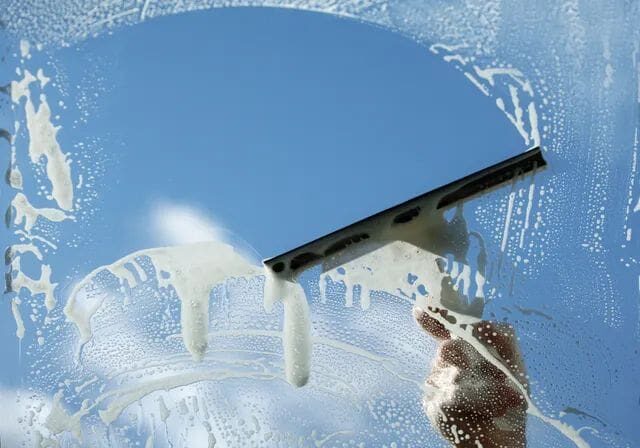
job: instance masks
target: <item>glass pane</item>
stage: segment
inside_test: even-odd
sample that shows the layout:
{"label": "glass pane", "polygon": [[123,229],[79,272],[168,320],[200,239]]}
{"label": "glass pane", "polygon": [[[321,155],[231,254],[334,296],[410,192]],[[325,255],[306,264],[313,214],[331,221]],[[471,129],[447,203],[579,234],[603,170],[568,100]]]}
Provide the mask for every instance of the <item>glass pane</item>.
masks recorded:
{"label": "glass pane", "polygon": [[[638,446],[639,336],[637,237],[639,201],[637,178],[639,71],[637,3],[389,1],[251,2],[250,9],[242,2],[192,1],[61,2],[7,2],[0,15],[4,36],[0,119],[8,169],[1,197],[7,210],[5,308],[0,317],[0,398],[0,446],[17,446],[233,446],[628,447]],[[329,257],[292,279],[276,274],[259,262],[379,211],[539,145],[548,166],[512,177],[492,188],[439,209],[422,210],[412,224],[375,228],[375,238]]]}

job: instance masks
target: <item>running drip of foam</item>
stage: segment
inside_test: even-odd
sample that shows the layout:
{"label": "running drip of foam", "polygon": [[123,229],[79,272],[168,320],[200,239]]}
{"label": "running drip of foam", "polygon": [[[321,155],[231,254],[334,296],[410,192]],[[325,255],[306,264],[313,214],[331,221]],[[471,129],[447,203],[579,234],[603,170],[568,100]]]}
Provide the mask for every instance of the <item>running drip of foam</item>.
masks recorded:
{"label": "running drip of foam", "polygon": [[[148,257],[155,268],[155,279],[160,288],[173,287],[181,302],[181,333],[185,347],[196,361],[201,361],[206,351],[209,326],[209,302],[212,288],[231,277],[256,276],[262,271],[247,261],[229,245],[216,242],[210,242],[182,246],[155,248],[135,252],[109,265],[95,269],[73,288],[64,310],[67,319],[76,325],[80,333],[82,345],[92,338],[91,318],[101,305],[104,297],[94,298],[85,289],[100,272],[107,271],[117,278],[122,287],[135,288],[138,284],[137,275],[144,283],[147,273],[139,263],[139,258]],[[137,277],[132,270],[127,266],[134,266]]]}
{"label": "running drip of foam", "polygon": [[267,269],[264,296],[264,306],[269,313],[276,301],[282,301],[284,308],[283,342],[285,365],[285,374],[288,382],[295,386],[300,387],[306,384],[310,376],[312,344],[311,339],[311,323],[308,303],[303,289],[298,283],[280,278]]}
{"label": "running drip of foam", "polygon": [[[181,334],[185,347],[196,361],[202,360],[208,346],[209,326],[209,303],[212,290],[217,285],[232,277],[244,277],[260,275],[262,270],[245,259],[228,244],[217,242],[208,242],[181,246],[157,248],[139,251],[122,258],[114,263],[95,269],[74,287],[64,310],[67,319],[78,328],[81,346],[92,338],[91,318],[102,305],[105,295],[93,295],[88,287],[99,273],[107,271],[116,277],[122,287],[135,288],[151,274],[140,265],[140,260],[146,256],[154,266],[155,280],[160,288],[172,286],[181,302]],[[282,301],[284,308],[283,344],[286,379],[293,385],[300,387],[307,383],[310,371],[311,339],[309,309],[303,289],[299,284],[281,280],[266,273],[265,292],[265,307],[271,309],[276,301]]]}
{"label": "running drip of foam", "polygon": [[28,150],[30,158],[33,163],[38,163],[41,158],[45,158],[46,175],[51,185],[51,196],[62,210],[72,210],[74,193],[71,175],[71,162],[60,146],[57,135],[61,127],[53,124],[51,110],[45,94],[41,93],[39,97],[39,104],[37,108],[33,101],[30,87],[33,82],[39,81],[41,90],[47,85],[50,79],[46,77],[42,69],[38,69],[36,77],[25,69],[22,80],[11,82],[11,97],[14,104],[20,104],[22,97],[26,98],[25,109],[26,123],[29,139],[29,146]]}
{"label": "running drip of foam", "polygon": [[16,335],[20,340],[24,338],[25,332],[25,327],[24,323],[19,306],[20,306],[21,302],[19,298],[13,298],[11,303],[11,307],[13,316],[16,323]]}
{"label": "running drip of foam", "polygon": [[27,102],[25,107],[27,127],[30,139],[29,148],[29,155],[33,163],[38,163],[43,156],[46,160],[46,173],[52,187],[51,195],[62,210],[71,210],[73,206],[73,188],[70,163],[67,156],[62,150],[56,136],[61,128],[52,124],[51,117],[51,111],[45,95],[40,94],[40,106],[36,109],[30,97],[27,97]]}

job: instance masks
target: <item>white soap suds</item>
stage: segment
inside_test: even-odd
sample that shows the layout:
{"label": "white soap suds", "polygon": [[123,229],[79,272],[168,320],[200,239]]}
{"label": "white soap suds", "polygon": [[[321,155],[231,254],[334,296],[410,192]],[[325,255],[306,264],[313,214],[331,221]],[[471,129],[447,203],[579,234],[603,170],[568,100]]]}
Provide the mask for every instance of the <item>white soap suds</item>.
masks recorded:
{"label": "white soap suds", "polygon": [[10,283],[12,292],[19,293],[22,288],[27,289],[32,296],[44,294],[45,298],[44,302],[47,310],[50,311],[55,307],[56,301],[54,293],[57,283],[51,283],[51,266],[44,264],[40,265],[41,271],[40,278],[36,280],[24,274],[20,268],[19,257],[12,262],[12,273],[16,274],[12,278]]}
{"label": "white soap suds", "polygon": [[[335,282],[343,282],[346,287],[346,293],[347,307],[352,299],[355,284],[360,286],[361,307],[366,310],[370,305],[370,296],[372,291],[384,291],[394,294],[398,294],[398,288],[406,283],[407,275],[419,273],[429,281],[428,290],[439,294],[441,280],[444,276],[437,268],[436,260],[440,258],[432,253],[418,249],[413,251],[409,247],[416,248],[408,243],[398,242],[381,247],[361,258],[346,263],[323,273],[320,278],[320,284],[326,283],[328,277]],[[324,287],[322,293],[326,294]]]}
{"label": "white soap suds", "polygon": [[78,441],[82,440],[82,430],[81,419],[90,412],[91,408],[88,401],[85,400],[78,411],[72,414],[67,411],[63,403],[63,391],[61,390],[54,395],[51,410],[45,422],[46,427],[54,436],[69,431]]}
{"label": "white soap suds", "polygon": [[19,44],[20,48],[20,54],[22,58],[27,58],[25,57],[29,56],[30,50],[30,44],[28,40],[22,39]]}
{"label": "white soap suds", "polygon": [[485,85],[484,85],[476,78],[470,73],[469,72],[465,72],[464,74],[485,96],[489,96],[489,91]]}
{"label": "white soap suds", "polygon": [[167,406],[162,396],[158,397],[158,406],[160,414],[160,418],[162,422],[166,424],[167,420],[170,416],[171,412]]}
{"label": "white soap suds", "polygon": [[516,193],[512,191],[509,195],[508,204],[504,224],[500,248],[503,253],[505,252],[507,246],[511,221],[513,213],[513,209],[515,198]]}
{"label": "white soap suds", "polygon": [[271,273],[267,268],[264,295],[264,305],[266,310],[270,312],[276,301],[282,301],[284,308],[283,341],[285,368],[286,377],[289,383],[297,387],[301,387],[307,383],[310,375],[312,346],[311,339],[311,327],[310,314],[306,296],[301,286],[297,283],[282,279]]}
{"label": "white soap suds", "polygon": [[16,324],[16,335],[20,340],[24,338],[25,332],[25,327],[19,307],[21,303],[20,299],[16,298],[13,298],[11,304],[12,313]]}
{"label": "white soap suds", "polygon": [[528,113],[530,128],[530,144],[533,146],[538,146],[541,144],[541,140],[538,122],[538,117],[535,104],[534,102],[530,102],[527,109]]}
{"label": "white soap suds", "polygon": [[29,133],[29,155],[33,163],[38,163],[42,157],[46,158],[46,173],[51,185],[51,195],[61,209],[69,211],[73,208],[73,185],[71,175],[71,162],[61,148],[57,136],[61,126],[54,126],[51,120],[51,111],[45,95],[40,94],[40,106],[36,109],[31,99],[28,95],[25,108],[27,128]]}
{"label": "white soap suds", "polygon": [[[488,82],[491,87],[497,87],[497,78],[504,78],[506,81],[506,86],[510,95],[513,112],[509,112],[503,98],[496,98],[496,105],[505,115],[518,131],[527,146],[539,146],[541,142],[540,133],[538,127],[538,116],[534,99],[534,91],[531,83],[520,70],[514,68],[492,67],[482,68],[474,66],[475,74],[480,78]],[[488,95],[489,93],[488,89],[470,74],[466,73],[464,74],[484,93]],[[524,112],[525,110],[521,104],[525,104],[528,122],[524,120]],[[516,86],[511,82],[516,81]]]}
{"label": "white soap suds", "polygon": [[48,246],[52,249],[57,249],[57,245],[48,239],[41,236],[32,234],[25,231],[21,229],[14,230],[14,233],[22,238],[26,239],[30,241],[40,241]]}
{"label": "white soap suds", "polygon": [[[326,283],[328,278],[335,282],[345,283],[347,306],[357,284],[360,288],[361,309],[366,310],[371,304],[370,299],[372,291],[380,291],[411,298],[411,300],[423,300],[426,293],[439,297],[443,295],[443,282],[451,281],[455,290],[461,285],[463,286],[459,293],[465,297],[468,303],[458,305],[475,315],[473,303],[477,298],[482,298],[485,281],[484,273],[467,265],[459,269],[459,263],[452,262],[452,272],[442,271],[440,266],[446,265],[446,259],[439,255],[409,243],[400,241],[380,247],[364,256],[348,262],[325,272],[320,276],[321,293],[326,301]],[[406,287],[413,289],[408,280],[408,276],[414,276],[416,282],[424,288],[422,292],[416,292],[414,297],[406,291]]]}
{"label": "white soap suds", "polygon": [[22,190],[24,181],[22,173],[17,163],[17,150],[14,139],[14,136],[18,134],[20,127],[19,123],[17,120],[14,124],[14,130],[13,134],[11,138],[11,158],[9,167],[8,176],[9,185],[14,189],[18,190]]}
{"label": "white soap suds", "polygon": [[[84,290],[99,272],[110,271],[123,285],[125,281],[131,289],[138,285],[135,275],[124,265],[136,265],[138,257],[149,257],[155,269],[155,279],[160,287],[172,286],[181,302],[181,322],[183,343],[195,361],[201,360],[207,348],[208,342],[209,317],[208,313],[210,296],[213,287],[232,277],[256,276],[262,273],[261,269],[249,263],[230,246],[219,242],[209,242],[190,245],[142,250],[129,255],[109,265],[95,269],[76,285],[71,292],[64,310],[67,319],[76,325],[80,333],[82,343],[86,343],[92,336],[90,320],[101,304],[105,296],[90,297]],[[164,278],[161,272],[167,273],[169,278]]]}
{"label": "white soap suds", "polygon": [[17,244],[10,246],[9,250],[11,258],[13,258],[18,255],[29,253],[33,254],[39,261],[43,261],[43,255],[39,248],[32,243],[26,243],[22,244]]}
{"label": "white soap suds", "polygon": [[431,45],[430,45],[429,49],[432,53],[437,54],[439,54],[440,50],[444,50],[451,53],[456,51],[462,49],[466,48],[468,46],[465,44],[452,44],[436,43]]}
{"label": "white soap suds", "polygon": [[532,182],[529,187],[528,191],[527,204],[526,208],[524,224],[521,230],[520,236],[519,247],[522,249],[524,245],[525,234],[529,228],[531,211],[533,206],[534,199],[535,185],[532,180]]}
{"label": "white soap suds", "polygon": [[39,68],[36,73],[36,77],[40,83],[40,88],[42,89],[50,82],[51,78],[47,77],[44,73],[43,69]]}
{"label": "white soap suds", "polygon": [[20,81],[11,81],[11,98],[14,103],[19,103],[21,98],[26,97],[30,97],[30,92],[29,88],[32,82],[36,81],[36,77],[35,77],[27,70],[25,70],[23,77]]}
{"label": "white soap suds", "polygon": [[13,188],[17,190],[22,190],[23,186],[23,177],[21,172],[19,168],[15,165],[10,168],[9,175],[9,185]]}
{"label": "white soap suds", "polygon": [[[37,164],[44,156],[46,167],[46,174],[51,186],[51,196],[62,210],[71,210],[73,206],[73,187],[71,179],[71,169],[67,154],[62,151],[57,136],[61,126],[55,126],[51,120],[51,110],[45,94],[41,93],[39,97],[40,103],[37,110],[33,102],[30,87],[35,80],[39,81],[40,89],[44,89],[50,81],[42,69],[38,68],[34,77],[26,68],[22,80],[11,82],[11,98],[14,104],[19,104],[22,98],[26,98],[24,109],[29,141],[29,146],[28,150],[31,161]],[[21,174],[18,168],[12,164],[13,183],[21,185]],[[15,131],[17,132],[19,124]]]}
{"label": "white soap suds", "polygon": [[488,81],[491,86],[495,86],[496,82],[495,80],[496,76],[506,76],[517,82],[522,89],[531,96],[533,96],[533,90],[530,81],[528,81],[520,70],[512,68],[494,67],[488,67],[483,69],[477,66],[474,66],[476,73],[479,77]]}
{"label": "white soap suds", "polygon": [[208,370],[206,371],[192,371],[147,381],[138,385],[109,392],[98,397],[93,407],[97,406],[106,400],[110,400],[108,405],[103,409],[99,411],[100,417],[104,423],[108,425],[116,420],[127,407],[154,392],[161,390],[170,390],[181,387],[204,381],[219,381],[232,378],[250,378],[266,380],[273,380],[274,376],[270,374],[257,372],[240,372],[229,370]]}
{"label": "white soap suds", "polygon": [[99,377],[95,376],[93,376],[93,377],[85,381],[81,384],[80,385],[75,387],[75,389],[76,393],[80,393],[85,389],[91,385],[94,384],[99,381]]}
{"label": "white soap suds", "polygon": [[284,349],[286,378],[292,384],[298,387],[305,385],[308,382],[311,368],[311,353],[312,349],[310,329],[311,325],[307,300],[301,287],[297,286],[295,291],[291,291],[283,298],[284,312],[283,345]]}
{"label": "white soap suds", "polygon": [[18,192],[11,203],[11,205],[15,211],[14,225],[23,225],[24,229],[27,233],[30,233],[39,217],[46,219],[52,222],[61,222],[68,219],[73,219],[73,217],[58,209],[52,208],[37,208],[33,206],[22,192]]}

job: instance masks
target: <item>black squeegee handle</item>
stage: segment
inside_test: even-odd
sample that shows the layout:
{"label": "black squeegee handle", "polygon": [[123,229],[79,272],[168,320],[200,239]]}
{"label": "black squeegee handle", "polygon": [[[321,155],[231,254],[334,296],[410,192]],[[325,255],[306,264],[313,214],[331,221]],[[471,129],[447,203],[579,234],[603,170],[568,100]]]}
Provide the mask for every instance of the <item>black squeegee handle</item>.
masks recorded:
{"label": "black squeegee handle", "polygon": [[331,256],[354,244],[370,239],[377,226],[388,223],[394,225],[404,224],[414,219],[425,209],[425,205],[437,200],[436,210],[446,208],[512,180],[516,177],[546,166],[540,147],[534,147],[523,153],[471,174],[380,212],[316,239],[299,247],[263,261],[263,264],[277,274],[291,276],[302,269],[318,263],[323,259]]}

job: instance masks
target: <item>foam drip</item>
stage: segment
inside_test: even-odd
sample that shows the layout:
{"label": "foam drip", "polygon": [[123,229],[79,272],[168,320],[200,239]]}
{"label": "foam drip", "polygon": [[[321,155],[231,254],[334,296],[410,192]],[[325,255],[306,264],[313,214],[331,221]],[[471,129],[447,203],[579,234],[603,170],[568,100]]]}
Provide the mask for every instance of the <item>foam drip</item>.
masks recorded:
{"label": "foam drip", "polygon": [[160,288],[173,287],[181,302],[181,318],[182,336],[185,347],[196,361],[202,360],[208,344],[209,317],[208,313],[210,296],[213,287],[231,277],[253,276],[261,273],[260,269],[249,263],[230,246],[223,243],[211,242],[182,246],[158,248],[138,251],[120,259],[114,263],[95,269],[74,287],[64,310],[68,320],[77,326],[83,345],[92,338],[91,318],[99,308],[104,298],[87,297],[84,289],[100,272],[107,271],[117,278],[121,285],[131,288],[138,286],[138,281],[127,265],[138,266],[135,271],[144,272],[136,260],[141,257],[148,257],[155,268],[155,280]]}

